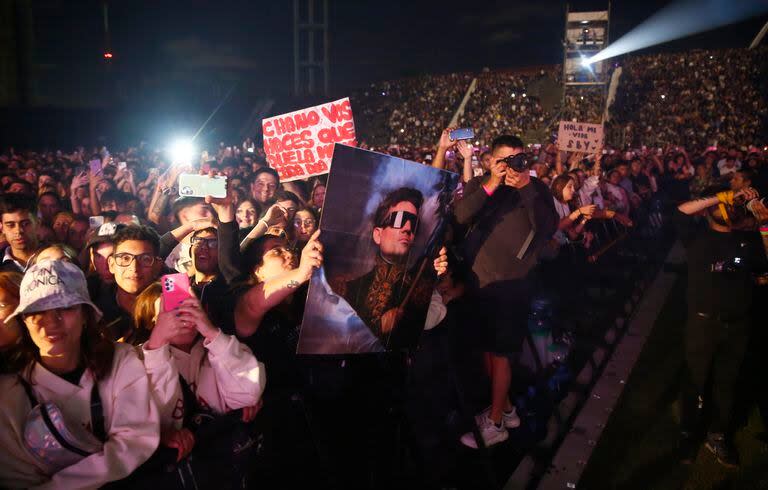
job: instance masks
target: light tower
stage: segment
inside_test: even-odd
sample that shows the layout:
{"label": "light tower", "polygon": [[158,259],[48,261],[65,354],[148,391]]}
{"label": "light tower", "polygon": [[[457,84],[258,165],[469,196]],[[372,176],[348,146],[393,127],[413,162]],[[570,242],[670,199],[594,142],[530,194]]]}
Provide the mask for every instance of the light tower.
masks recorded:
{"label": "light tower", "polygon": [[[602,96],[603,106],[605,101],[605,90],[608,79],[609,62],[601,61],[589,64],[585,61],[608,45],[610,5],[605,11],[574,12],[567,8],[564,40],[563,79],[563,105],[565,109],[569,94],[583,100],[599,92]],[[584,122],[601,122],[599,121],[580,121]]]}

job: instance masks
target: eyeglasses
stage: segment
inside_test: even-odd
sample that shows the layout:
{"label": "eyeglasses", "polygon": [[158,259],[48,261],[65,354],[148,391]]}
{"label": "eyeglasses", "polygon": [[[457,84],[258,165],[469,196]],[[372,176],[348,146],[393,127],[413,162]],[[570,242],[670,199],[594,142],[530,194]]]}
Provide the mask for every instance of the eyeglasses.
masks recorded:
{"label": "eyeglasses", "polygon": [[302,225],[307,228],[315,226],[317,220],[310,218],[302,220],[300,219],[295,219],[294,222],[294,226],[297,227],[301,227]]}
{"label": "eyeglasses", "polygon": [[190,239],[190,244],[193,246],[198,246],[200,247],[205,246],[209,249],[213,249],[217,248],[218,244],[218,238],[212,238],[194,237]]}
{"label": "eyeglasses", "polygon": [[407,223],[411,222],[411,231],[415,234],[418,221],[418,216],[412,213],[405,211],[394,211],[387,216],[379,225],[381,227],[390,227],[396,229],[401,229],[405,227]]}
{"label": "eyeglasses", "polygon": [[125,252],[119,253],[113,255],[116,265],[120,267],[129,267],[134,260],[137,260],[139,266],[144,267],[151,267],[159,257],[157,257],[151,254],[142,254],[136,255]]}

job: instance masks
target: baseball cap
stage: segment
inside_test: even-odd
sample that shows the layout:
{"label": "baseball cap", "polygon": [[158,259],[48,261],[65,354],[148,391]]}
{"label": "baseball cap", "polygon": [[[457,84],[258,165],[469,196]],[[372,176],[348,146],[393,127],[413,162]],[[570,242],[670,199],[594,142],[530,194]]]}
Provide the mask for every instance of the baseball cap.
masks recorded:
{"label": "baseball cap", "polygon": [[27,270],[22,280],[20,290],[20,302],[18,308],[5,320],[6,324],[18,315],[43,311],[59,308],[67,308],[79,304],[89,305],[94,310],[97,321],[102,317],[102,312],[91,302],[84,274],[77,266],[69,262],[60,260],[45,260],[35,264]]}
{"label": "baseball cap", "polygon": [[114,234],[119,230],[127,226],[127,225],[121,223],[109,222],[101,225],[97,230],[89,239],[86,245],[86,249],[90,249],[92,247],[101,243],[111,242]]}

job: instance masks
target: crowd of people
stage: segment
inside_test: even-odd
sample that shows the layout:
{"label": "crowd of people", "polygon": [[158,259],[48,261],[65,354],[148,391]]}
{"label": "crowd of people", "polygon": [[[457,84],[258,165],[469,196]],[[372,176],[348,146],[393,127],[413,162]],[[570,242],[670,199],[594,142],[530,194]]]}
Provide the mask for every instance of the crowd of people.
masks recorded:
{"label": "crowd of people", "polygon": [[442,130],[448,123],[470,84],[473,77],[465,72],[443,75],[426,75],[398,80],[373,83],[364,90],[352,94],[351,100],[355,111],[359,110],[367,143],[374,146],[383,146],[391,144],[413,147],[431,146]]}
{"label": "crowd of people", "polygon": [[525,130],[543,125],[546,114],[539,103],[538,98],[529,95],[527,91],[530,77],[507,72],[484,71],[477,78],[477,84],[465,109],[460,119],[460,126],[471,126],[475,131],[475,141],[481,145],[489,145],[496,134],[505,133],[521,135]]}
{"label": "crowd of people", "polygon": [[[622,134],[621,143],[631,146],[663,147],[687,142],[689,148],[704,148],[734,141],[747,147],[756,143],[765,132],[766,98],[761,84],[766,74],[766,47],[752,49],[700,50],[637,56],[630,53],[619,62],[622,71],[615,102],[610,106],[611,127]],[[488,146],[495,133],[506,132],[520,136],[527,130],[556,131],[559,119],[598,123],[602,121],[606,106],[606,87],[568,87],[561,102],[543,107],[539,97],[531,94],[531,82],[542,77],[562,85],[562,66],[556,65],[535,76],[504,70],[485,70],[477,76],[477,84],[459,121],[459,127],[472,126],[475,131],[477,144]],[[472,77],[466,73],[378,82],[352,98],[355,109],[361,111],[366,142],[374,147],[385,148],[389,146],[424,149],[423,156],[431,153],[432,142],[458,109],[459,103],[469,87]]]}
{"label": "crowd of people", "polygon": [[[180,164],[144,144],[111,154],[104,148],[35,152],[10,149],[0,154],[2,257],[0,273],[0,386],[4,393],[0,413],[5,428],[0,434],[0,487],[93,488],[109,484],[119,489],[158,484],[176,488],[238,487],[260,479],[254,460],[266,452],[279,468],[291,468],[297,456],[276,438],[258,438],[292,423],[281,408],[308,389],[306,367],[295,353],[310,275],[323,264],[323,244],[319,229],[326,189],[324,177],[283,183],[266,163],[263,150],[250,141],[204,151],[195,162]],[[746,92],[721,91],[731,104],[679,84],[683,74],[669,71],[668,97],[687,97],[678,110],[705,99],[720,116],[718,130],[731,145],[711,148],[699,120],[660,117],[665,105],[659,102],[653,133],[643,130],[642,144],[625,149],[606,145],[589,154],[560,152],[555,141],[528,146],[515,134],[547,118],[536,99],[525,94],[526,79],[483,74],[461,125],[473,126],[486,147],[473,147],[473,140],[452,141],[446,121],[472,78],[467,75],[425,77],[400,84],[374,84],[363,97],[389,100],[386,104],[360,104],[362,118],[386,112],[385,151],[460,174],[460,184],[453,198],[450,237],[432,264],[437,281],[430,309],[430,328],[472,328],[475,341],[465,346],[483,352],[490,385],[489,407],[476,416],[479,439],[471,430],[459,438],[470,449],[502,443],[521,422],[509,394],[514,371],[509,354],[522,351],[531,296],[539,287],[559,289],[563,296],[576,289],[575,279],[560,276],[567,265],[596,251],[602,223],[624,231],[656,225],[660,211],[671,204],[709,225],[704,243],[692,245],[691,281],[712,286],[702,296],[692,293],[690,323],[707,330],[709,337],[692,337],[686,357],[692,374],[689,392],[703,401],[708,370],[721,355],[719,329],[738,328],[741,333],[714,389],[719,418],[709,431],[707,446],[727,465],[736,462],[728,424],[734,368],[746,348],[752,271],[766,256],[758,245],[748,270],[741,261],[746,252],[716,233],[746,233],[758,243],[768,212],[758,195],[765,195],[768,173],[767,153],[739,145],[755,143],[756,131],[746,120],[732,120],[733,111],[756,111],[762,104],[746,87],[754,71],[749,61],[738,56],[728,82]],[[179,176],[185,172],[227,176],[227,197],[179,197]],[[392,234],[413,236],[415,223],[394,201],[375,226]],[[720,69],[695,71],[708,55],[692,54],[692,80],[722,81]],[[739,309],[718,310],[717,288],[729,288],[742,296]],[[652,117],[642,106],[634,106],[639,127]],[[311,475],[294,474],[280,477],[311,481]],[[639,65],[629,62],[629,81]],[[659,62],[650,73],[669,69]]]}
{"label": "crowd of people", "polygon": [[756,144],[765,134],[766,99],[763,85],[766,74],[766,47],[752,49],[695,50],[682,53],[628,56],[624,63],[620,86],[612,112],[623,127],[627,143],[661,147],[686,141],[690,147],[702,148],[735,141],[747,147]]}

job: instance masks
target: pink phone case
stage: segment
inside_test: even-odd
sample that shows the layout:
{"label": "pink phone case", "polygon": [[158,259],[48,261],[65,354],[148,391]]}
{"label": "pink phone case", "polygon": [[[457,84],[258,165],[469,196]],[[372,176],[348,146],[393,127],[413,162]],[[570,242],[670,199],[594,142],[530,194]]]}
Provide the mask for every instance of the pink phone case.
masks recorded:
{"label": "pink phone case", "polygon": [[186,274],[181,273],[162,275],[161,281],[163,304],[163,309],[165,312],[174,310],[186,299],[191,297],[189,278]]}

